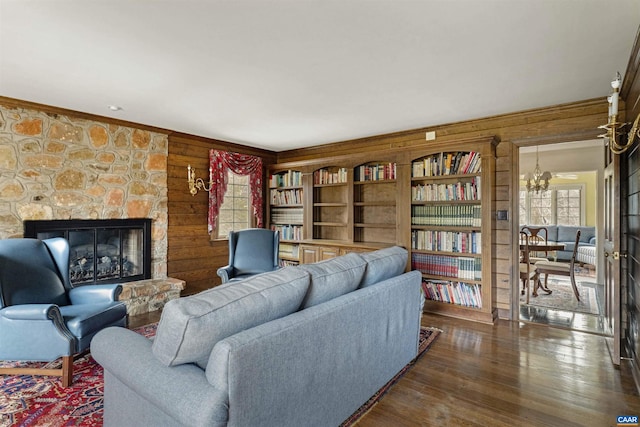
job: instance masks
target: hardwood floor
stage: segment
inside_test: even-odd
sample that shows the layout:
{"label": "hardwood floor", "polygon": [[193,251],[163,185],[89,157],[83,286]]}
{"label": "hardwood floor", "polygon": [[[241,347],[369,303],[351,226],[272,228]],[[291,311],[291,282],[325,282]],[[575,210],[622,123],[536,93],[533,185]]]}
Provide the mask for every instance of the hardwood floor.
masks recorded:
{"label": "hardwood floor", "polygon": [[610,362],[604,339],[597,335],[533,324],[500,321],[494,326],[425,314],[422,325],[440,328],[444,331],[427,352],[416,364],[360,422],[357,427],[421,426],[615,426],[617,415],[640,415],[640,398],[634,384],[629,366],[624,365],[617,371]]}
{"label": "hardwood floor", "polygon": [[[640,415],[640,399],[626,361],[618,371],[610,362],[604,339],[597,335],[529,323],[499,321],[493,326],[434,315],[424,314],[422,324],[443,330],[438,339],[416,364],[359,423],[357,427],[420,426],[599,426],[616,426],[617,415]],[[130,328],[158,321],[160,312],[130,318]]]}

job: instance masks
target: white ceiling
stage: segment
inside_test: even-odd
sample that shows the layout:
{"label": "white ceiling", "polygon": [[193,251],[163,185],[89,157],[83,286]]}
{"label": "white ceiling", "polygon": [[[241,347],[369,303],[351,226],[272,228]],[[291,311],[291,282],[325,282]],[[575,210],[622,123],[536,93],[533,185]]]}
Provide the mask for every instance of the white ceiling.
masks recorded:
{"label": "white ceiling", "polygon": [[[187,1],[169,0],[0,0],[0,95],[278,151],[606,96],[616,70],[624,74],[640,21],[640,0],[236,0]],[[122,111],[109,111],[108,105],[122,106]]]}

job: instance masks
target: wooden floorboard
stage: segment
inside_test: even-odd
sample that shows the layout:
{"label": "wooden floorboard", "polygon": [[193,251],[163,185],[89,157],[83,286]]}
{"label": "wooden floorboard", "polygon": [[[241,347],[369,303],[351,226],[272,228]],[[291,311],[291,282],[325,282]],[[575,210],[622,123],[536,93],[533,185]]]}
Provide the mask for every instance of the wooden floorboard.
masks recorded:
{"label": "wooden floorboard", "polygon": [[[640,415],[640,400],[627,361],[618,370],[611,364],[603,337],[595,334],[574,331],[529,323],[499,321],[493,326],[434,315],[424,314],[422,324],[428,326],[437,327],[443,331],[422,358],[399,380],[375,407],[358,422],[357,427],[476,426],[599,426],[616,426],[617,415]],[[130,328],[158,321],[160,312],[130,318]]]}

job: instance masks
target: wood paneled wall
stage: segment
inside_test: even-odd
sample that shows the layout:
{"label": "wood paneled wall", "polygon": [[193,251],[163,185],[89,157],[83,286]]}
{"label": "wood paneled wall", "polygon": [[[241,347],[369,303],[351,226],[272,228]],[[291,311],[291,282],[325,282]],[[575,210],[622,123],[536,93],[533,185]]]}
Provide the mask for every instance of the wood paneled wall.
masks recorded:
{"label": "wood paneled wall", "polygon": [[211,240],[207,231],[208,192],[200,191],[194,197],[189,193],[187,183],[187,164],[196,169],[197,177],[208,177],[209,149],[217,149],[254,155],[262,157],[265,167],[275,162],[275,153],[267,151],[210,139],[202,138],[184,134],[172,133],[169,137],[168,164],[168,261],[167,268],[169,276],[179,278],[186,281],[186,287],[182,295],[192,294],[213,287],[221,282],[215,271],[228,263],[228,240]]}
{"label": "wood paneled wall", "polygon": [[494,235],[494,286],[499,317],[513,320],[517,317],[518,296],[517,269],[518,185],[518,147],[592,139],[602,132],[597,127],[607,121],[607,102],[602,98],[479,119],[364,138],[278,153],[278,163],[313,160],[357,153],[361,155],[369,153],[373,159],[376,153],[386,150],[425,146],[429,144],[425,137],[426,131],[436,131],[436,142],[448,141],[452,143],[467,138],[494,136],[500,141],[497,148],[496,173],[496,210],[508,210],[508,221],[495,221]]}

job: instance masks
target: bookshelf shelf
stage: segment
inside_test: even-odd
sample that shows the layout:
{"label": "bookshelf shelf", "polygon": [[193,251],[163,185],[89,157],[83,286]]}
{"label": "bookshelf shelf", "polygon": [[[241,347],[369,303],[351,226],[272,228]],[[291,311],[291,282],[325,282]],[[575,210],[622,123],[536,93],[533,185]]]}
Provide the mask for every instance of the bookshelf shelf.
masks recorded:
{"label": "bookshelf shelf", "polygon": [[373,228],[395,228],[396,226],[395,224],[379,223],[356,223],[355,222],[354,227],[360,228],[364,228],[368,227]]}
{"label": "bookshelf shelf", "polygon": [[312,204],[317,207],[338,207],[343,208],[348,206],[348,204],[346,203],[327,203],[320,202]]}
{"label": "bookshelf shelf", "polygon": [[418,201],[412,200],[411,204],[414,205],[481,205],[481,201],[473,200],[450,200],[444,201],[446,200],[430,201]]}
{"label": "bookshelf shelf", "polygon": [[483,284],[481,280],[475,280],[471,279],[459,278],[447,276],[432,275],[428,274],[422,274],[423,278],[436,281],[449,282],[454,282],[456,283],[461,282],[469,284],[479,285]]}
{"label": "bookshelf shelf", "polygon": [[441,255],[453,257],[470,257],[481,258],[482,254],[479,253],[457,252],[440,251],[434,250],[425,250],[413,249],[412,252],[415,253],[426,254],[437,255]]}

